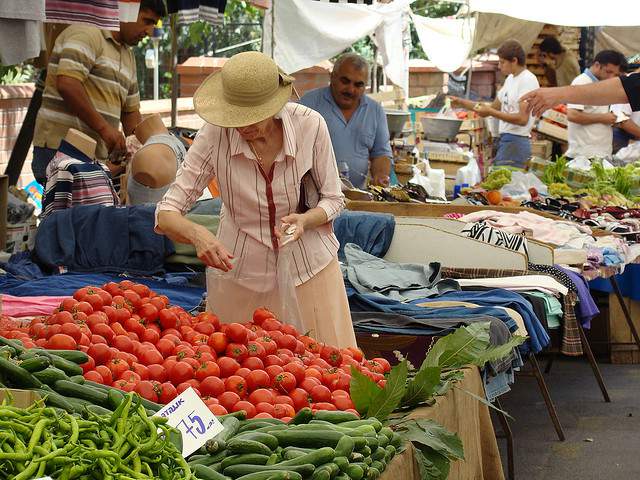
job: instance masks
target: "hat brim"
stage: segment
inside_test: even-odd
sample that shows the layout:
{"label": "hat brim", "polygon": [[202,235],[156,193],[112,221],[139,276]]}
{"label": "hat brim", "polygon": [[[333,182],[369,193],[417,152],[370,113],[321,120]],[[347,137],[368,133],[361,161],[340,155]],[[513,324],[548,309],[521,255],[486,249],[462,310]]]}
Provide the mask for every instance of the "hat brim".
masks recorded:
{"label": "hat brim", "polygon": [[221,71],[209,75],[194,93],[193,100],[195,111],[202,119],[211,124],[223,127],[243,127],[259,122],[277,114],[290,99],[292,92],[292,85],[281,85],[273,96],[263,103],[253,106],[241,106],[232,104],[226,101],[223,94],[222,78]]}

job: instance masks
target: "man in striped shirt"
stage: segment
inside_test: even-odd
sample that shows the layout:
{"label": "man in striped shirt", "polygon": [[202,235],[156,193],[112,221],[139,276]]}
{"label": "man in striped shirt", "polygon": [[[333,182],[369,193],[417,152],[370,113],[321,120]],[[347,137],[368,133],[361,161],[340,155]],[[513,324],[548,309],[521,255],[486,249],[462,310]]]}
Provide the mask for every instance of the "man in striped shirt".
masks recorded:
{"label": "man in striped shirt", "polygon": [[125,138],[119,127],[121,121],[125,136],[131,133],[141,119],[139,108],[140,104],[135,59],[131,48],[151,33],[158,20],[167,13],[163,0],[142,0],[136,22],[120,23],[120,31],[108,31],[85,25],[71,25],[62,32],[57,39],[50,57],[42,105],[38,113],[33,143],[34,147],[32,170],[37,181],[46,185],[46,168],[70,127],[79,130],[97,140],[96,159],[106,163],[114,175],[120,173],[121,166],[108,162],[109,153],[126,152]]}

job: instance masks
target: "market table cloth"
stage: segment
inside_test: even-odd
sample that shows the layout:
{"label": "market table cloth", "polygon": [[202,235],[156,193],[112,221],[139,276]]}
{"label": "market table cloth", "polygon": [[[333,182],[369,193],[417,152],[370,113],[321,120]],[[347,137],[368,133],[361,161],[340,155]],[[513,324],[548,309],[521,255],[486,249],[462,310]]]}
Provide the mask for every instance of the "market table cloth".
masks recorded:
{"label": "market table cloth", "polygon": [[[504,474],[495,435],[487,405],[480,403],[462,389],[484,398],[483,384],[478,369],[474,367],[465,370],[465,378],[444,396],[438,398],[435,406],[417,408],[409,416],[413,418],[426,418],[434,420],[449,430],[457,433],[463,443],[465,459],[452,463],[448,480],[504,480]],[[393,459],[379,480],[421,480],[420,472],[411,448]]]}

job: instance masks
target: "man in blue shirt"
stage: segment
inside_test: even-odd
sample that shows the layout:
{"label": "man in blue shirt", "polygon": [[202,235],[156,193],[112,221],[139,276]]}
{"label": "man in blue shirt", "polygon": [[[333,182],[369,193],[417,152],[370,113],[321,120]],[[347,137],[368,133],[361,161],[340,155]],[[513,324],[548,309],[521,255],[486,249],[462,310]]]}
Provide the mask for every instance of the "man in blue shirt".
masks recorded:
{"label": "man in blue shirt", "polygon": [[354,53],[343,54],[336,62],[331,75],[330,86],[309,91],[300,99],[300,103],[320,113],[326,121],[330,134],[336,158],[341,172],[346,169],[342,168],[343,163],[348,165],[349,179],[356,188],[365,188],[368,176],[371,184],[385,186],[389,185],[392,152],[390,147],[388,127],[385,113],[380,104],[365,95],[368,76],[368,64],[365,59]]}

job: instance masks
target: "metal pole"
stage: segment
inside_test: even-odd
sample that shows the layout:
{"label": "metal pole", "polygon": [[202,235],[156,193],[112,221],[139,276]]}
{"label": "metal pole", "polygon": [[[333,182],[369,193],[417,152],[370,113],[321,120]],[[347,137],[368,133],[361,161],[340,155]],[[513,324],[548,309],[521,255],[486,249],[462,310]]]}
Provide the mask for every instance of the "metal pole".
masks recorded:
{"label": "metal pole", "polygon": [[473,66],[473,55],[470,59],[470,66],[468,71],[466,87],[465,96],[466,99],[469,99],[471,90],[471,85]]}
{"label": "metal pole", "polygon": [[154,47],[154,76],[153,80],[154,84],[154,100],[159,100],[159,44],[160,38],[156,38],[152,39]]}
{"label": "metal pole", "polygon": [[372,77],[372,85],[371,92],[374,93],[378,92],[378,61],[377,63],[378,51],[377,46],[374,44],[372,48],[373,54]]}
{"label": "metal pole", "polygon": [[176,128],[177,122],[177,103],[179,83],[177,75],[178,49],[178,44],[177,40],[178,30],[176,14],[172,14],[170,23],[171,27],[171,70],[172,74],[171,105],[171,126]]}
{"label": "metal pole", "polygon": [[275,61],[275,4],[275,0],[272,0],[271,5],[271,56]]}

